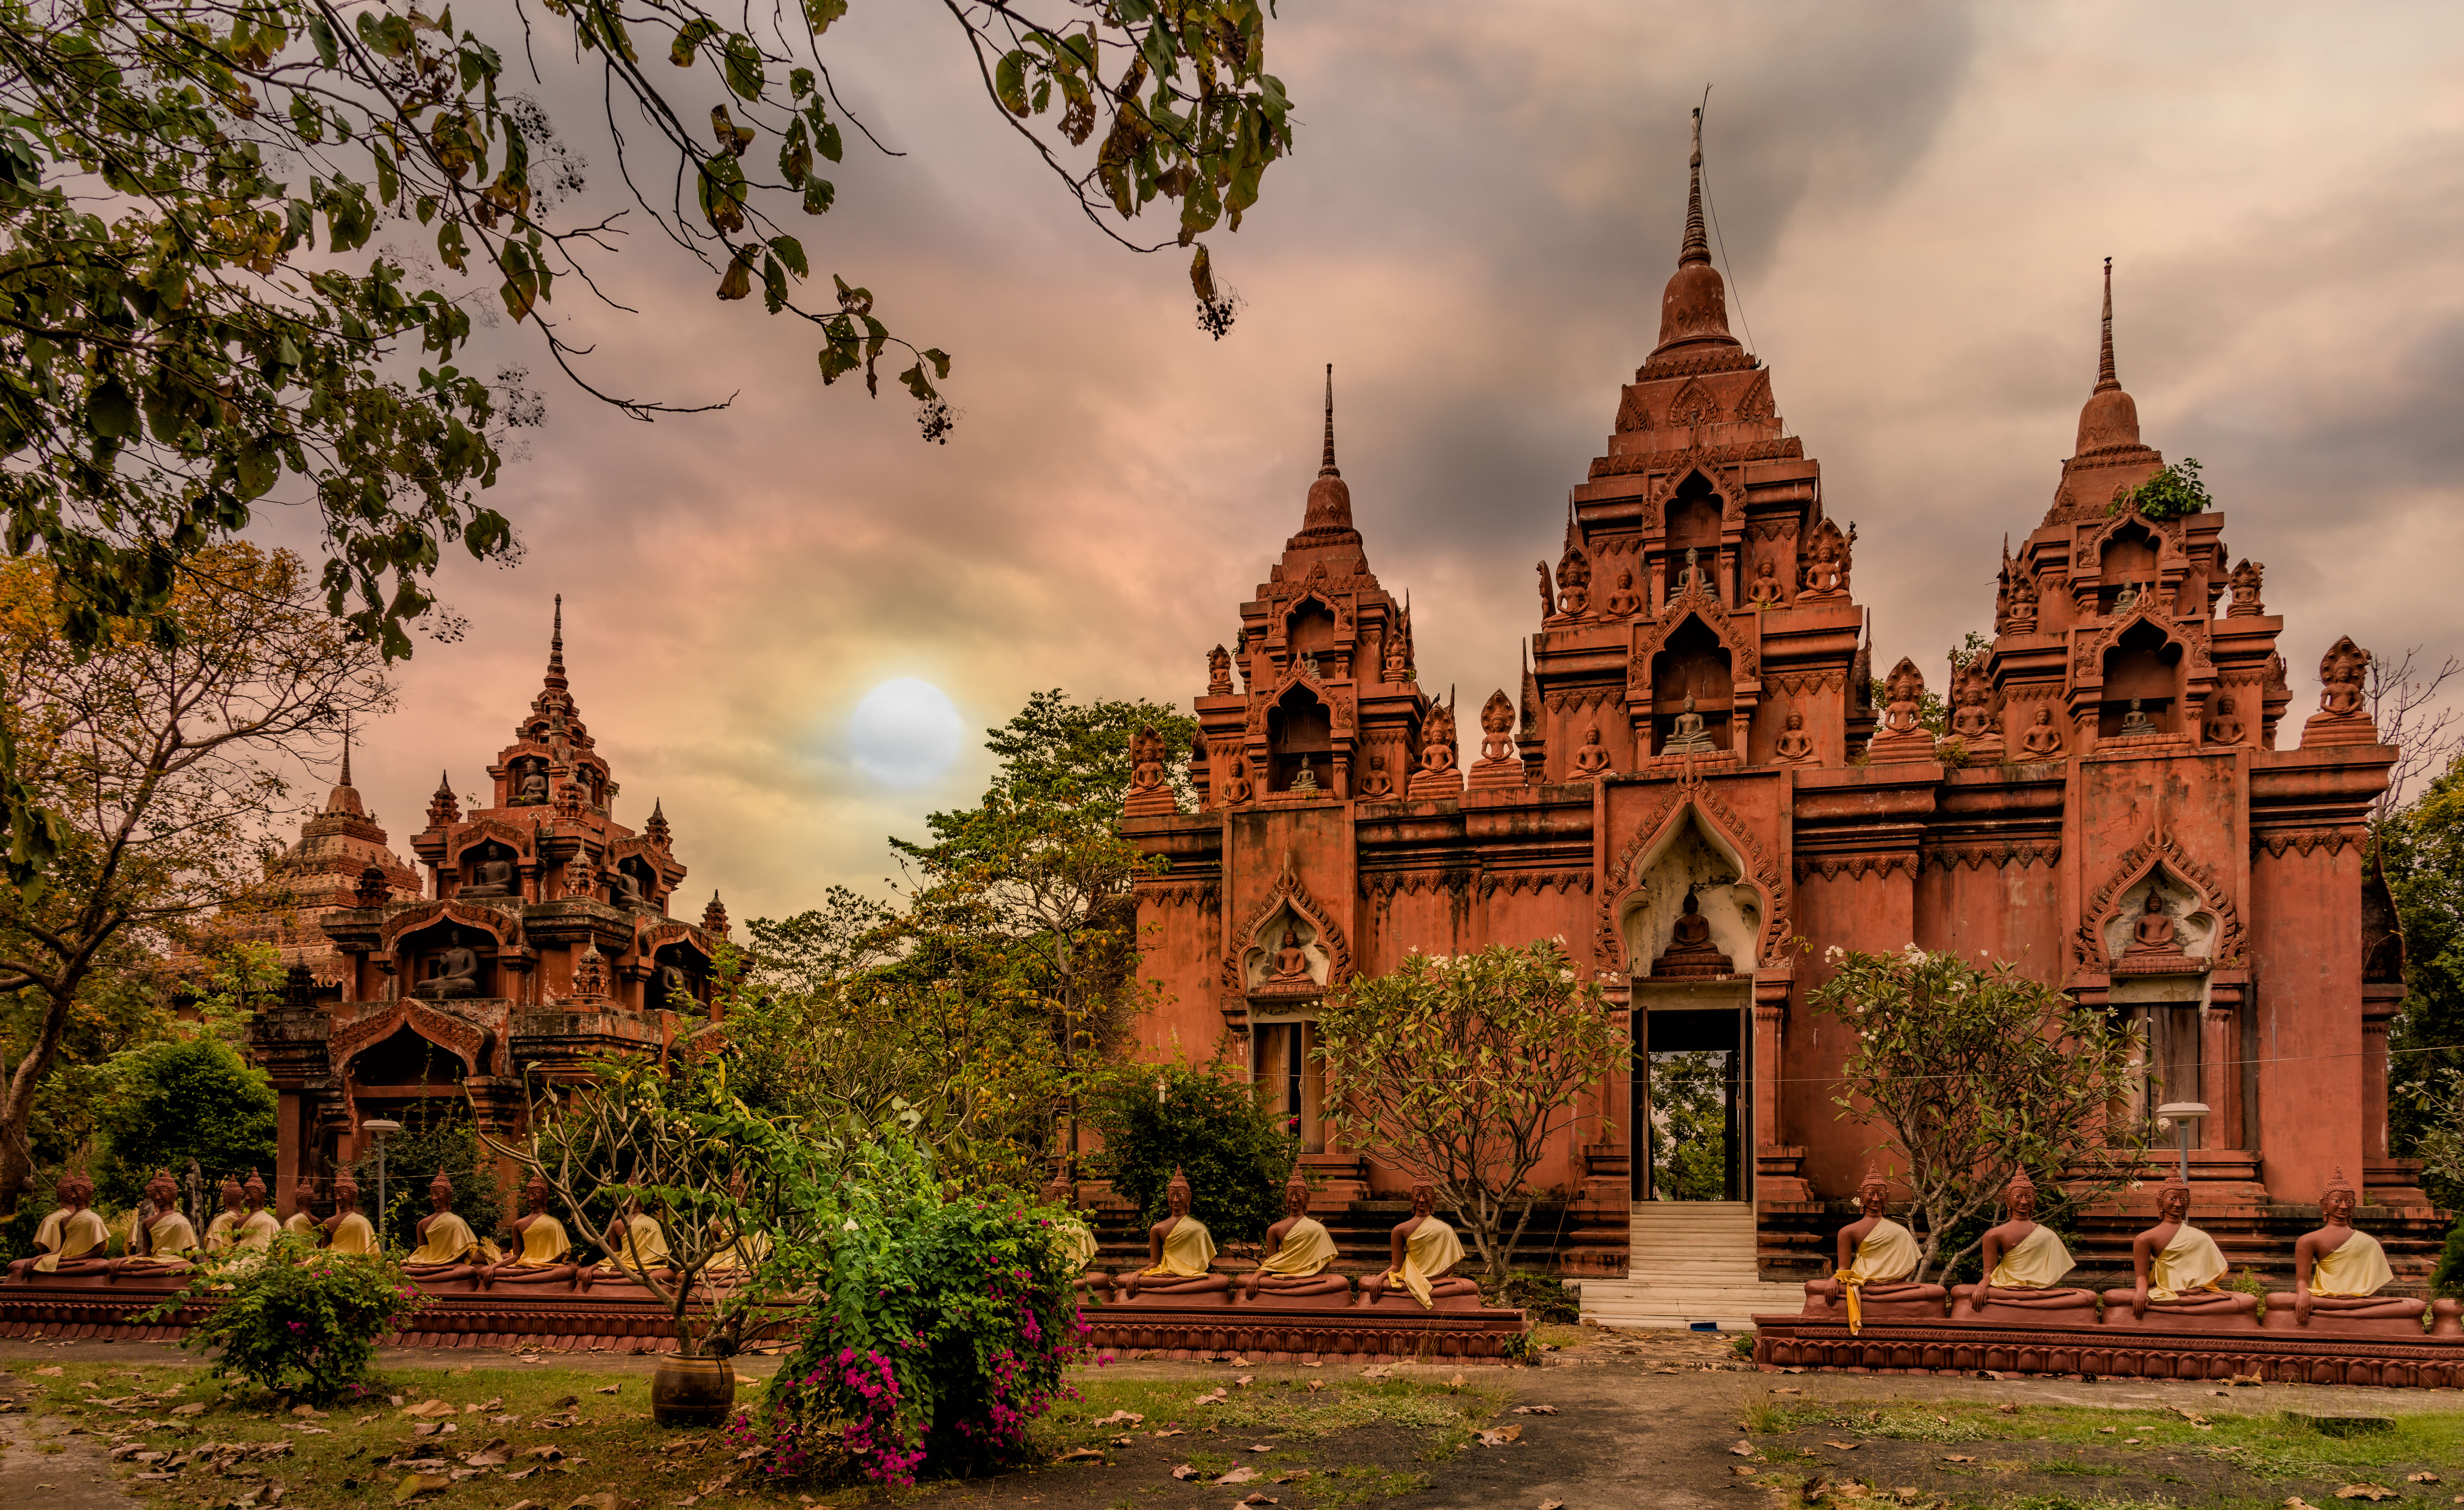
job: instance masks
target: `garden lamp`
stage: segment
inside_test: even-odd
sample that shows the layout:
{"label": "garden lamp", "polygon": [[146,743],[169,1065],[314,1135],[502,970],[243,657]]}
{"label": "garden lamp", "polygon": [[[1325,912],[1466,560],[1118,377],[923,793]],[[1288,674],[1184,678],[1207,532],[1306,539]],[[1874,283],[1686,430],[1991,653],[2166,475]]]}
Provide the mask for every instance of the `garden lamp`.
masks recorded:
{"label": "garden lamp", "polygon": [[2174,1102],[2162,1104],[2156,1112],[2161,1123],[2169,1121],[2176,1131],[2179,1173],[2184,1184],[2188,1185],[2188,1149],[2194,1123],[2210,1114],[2210,1108],[2201,1102]]}
{"label": "garden lamp", "polygon": [[361,1127],[374,1139],[377,1164],[378,1202],[378,1239],[380,1251],[384,1248],[384,1228],[387,1218],[386,1190],[385,1140],[391,1134],[402,1130],[402,1122],[384,1119],[371,1119],[363,1121]]}

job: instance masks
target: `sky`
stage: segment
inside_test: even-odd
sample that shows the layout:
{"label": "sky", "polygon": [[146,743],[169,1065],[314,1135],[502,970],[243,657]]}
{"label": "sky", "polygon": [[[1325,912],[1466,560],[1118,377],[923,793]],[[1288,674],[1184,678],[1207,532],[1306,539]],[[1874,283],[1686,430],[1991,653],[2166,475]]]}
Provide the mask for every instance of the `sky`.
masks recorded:
{"label": "sky", "polygon": [[[622,787],[615,816],[635,827],[661,802],[689,872],[678,910],[717,888],[737,920],[814,906],[832,882],[883,891],[891,834],[919,836],[927,812],[971,803],[989,769],[979,738],[1038,689],[1187,702],[1299,517],[1317,465],[1323,366],[1334,364],[1339,456],[1375,571],[1413,600],[1421,678],[1474,703],[1516,679],[1520,643],[1537,626],[1530,563],[1558,553],[1567,493],[1606,447],[1621,385],[1648,353],[1682,237],[1689,110],[1711,85],[1704,144],[1734,326],[1771,367],[1781,414],[1823,465],[1826,509],[1859,529],[1854,593],[1874,611],[1879,665],[1910,654],[1940,688],[1947,646],[1990,622],[2000,542],[2042,518],[2095,372],[2101,264],[2114,257],[2118,363],[2151,446],[2202,460],[2233,552],[2263,562],[2296,689],[2287,743],[2315,693],[2317,658],[2343,633],[2380,653],[2464,654],[2464,7],[2290,5],[1283,3],[1267,58],[1296,102],[1298,144],[1239,232],[1206,238],[1242,309],[1220,343],[1196,326],[1182,255],[1135,255],[1099,234],[983,100],[957,30],[938,7],[861,0],[826,38],[841,97],[900,158],[851,144],[832,214],[800,227],[816,269],[870,287],[894,327],[950,351],[959,425],[945,447],[921,442],[906,397],[823,385],[803,329],[712,296],[713,278],[641,227],[598,272],[626,315],[558,293],[593,381],[641,397],[729,407],[644,425],[600,406],[553,372],[518,328],[482,331],[478,361],[529,362],[549,413],[489,499],[522,535],[517,566],[449,561],[436,590],[466,632],[399,668],[399,710],[361,735],[356,780],[404,855],[442,767],[468,803],[538,686],[559,592],[574,697]],[[577,212],[624,205],[594,93],[545,58],[539,92],[586,167]]]}

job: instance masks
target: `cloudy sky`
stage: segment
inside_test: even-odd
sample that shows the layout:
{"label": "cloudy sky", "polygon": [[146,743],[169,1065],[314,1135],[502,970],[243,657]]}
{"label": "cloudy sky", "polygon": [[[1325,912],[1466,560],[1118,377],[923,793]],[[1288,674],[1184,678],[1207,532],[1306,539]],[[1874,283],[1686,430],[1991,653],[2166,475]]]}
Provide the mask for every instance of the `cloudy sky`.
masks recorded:
{"label": "cloudy sky", "polygon": [[[1989,619],[1999,541],[2040,519],[2094,373],[2099,266],[2115,257],[2119,361],[2151,445],[2204,461],[2235,553],[2265,561],[2302,713],[2327,643],[2464,652],[2464,10],[2449,5],[2314,6],[1284,2],[1269,58],[1298,104],[1300,144],[1239,234],[1209,238],[1243,311],[1220,344],[1195,328],[1181,257],[1132,255],[1095,234],[981,100],[955,27],[935,5],[861,0],[829,37],[840,91],[901,159],[850,151],[836,211],[805,237],[817,267],[869,285],[899,328],[951,350],[961,424],[947,448],[919,442],[906,399],[823,387],[803,333],[748,303],[717,303],[706,274],[640,233],[607,274],[638,316],[595,315],[560,291],[608,385],[681,403],[736,395],[724,412],[639,425],[544,377],[551,418],[495,494],[527,544],[518,568],[448,566],[440,593],[471,628],[461,643],[424,645],[403,675],[400,711],[364,737],[358,780],[404,852],[441,766],[471,794],[539,681],[553,593],[563,593],[573,690],[622,784],[621,820],[664,800],[694,899],[718,886],[737,919],[808,906],[834,880],[876,888],[890,868],[884,838],[980,789],[979,736],[1038,688],[1185,700],[1299,514],[1316,463],[1320,368],[1335,364],[1340,455],[1375,570],[1415,603],[1423,677],[1476,700],[1514,678],[1519,640],[1534,627],[1530,562],[1556,551],[1566,494],[1606,444],[1620,384],[1647,353],[1682,233],[1687,110],[1712,83],[1705,148],[1732,295],[1792,429],[1825,465],[1827,507],[1860,529],[1855,592],[1875,610],[1881,657],[1914,654],[1939,685],[1945,647]],[[943,689],[967,735],[945,776],[904,786],[849,733],[859,700],[900,677]],[[542,90],[589,167],[591,202],[613,191],[612,156],[569,78]]]}

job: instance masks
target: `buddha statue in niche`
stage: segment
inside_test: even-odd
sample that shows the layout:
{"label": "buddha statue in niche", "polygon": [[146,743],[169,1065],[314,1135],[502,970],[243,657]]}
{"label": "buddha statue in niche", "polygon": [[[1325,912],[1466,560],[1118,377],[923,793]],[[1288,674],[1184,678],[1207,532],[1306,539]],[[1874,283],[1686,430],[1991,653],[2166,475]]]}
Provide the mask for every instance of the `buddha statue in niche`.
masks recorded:
{"label": "buddha statue in niche", "polygon": [[642,907],[648,905],[638,878],[629,868],[620,864],[609,868],[606,873],[612,903],[619,908]]}
{"label": "buddha statue in niche", "polygon": [[691,979],[682,968],[671,963],[660,963],[655,966],[649,988],[648,1009],[651,1010],[674,1010],[696,1014],[700,1006]]}
{"label": "buddha statue in niche", "polygon": [[1613,760],[1603,744],[1601,731],[1595,723],[1587,728],[1583,744],[1575,752],[1573,762],[1573,768],[1579,777],[1586,779],[1596,778],[1609,772]]}
{"label": "buddha statue in niche", "polygon": [[543,1178],[535,1175],[522,1189],[527,1210],[511,1225],[521,1245],[515,1256],[480,1270],[480,1288],[491,1290],[499,1285],[537,1286],[575,1283],[582,1268],[568,1258],[573,1247],[560,1220],[546,1209],[554,1193]]}
{"label": "buddha statue in niche", "polygon": [[1651,979],[1696,979],[1724,977],[1733,972],[1733,962],[1713,944],[1708,920],[1700,913],[1697,892],[1689,885],[1666,949],[1655,960],[1650,972]]}
{"label": "buddha statue in niche", "polygon": [[1369,757],[1369,771],[1358,786],[1357,796],[1363,799],[1372,800],[1389,797],[1393,791],[1393,782],[1387,771],[1385,755],[1374,754]]}
{"label": "buddha statue in niche", "polygon": [[481,993],[478,977],[478,955],[457,939],[434,957],[430,975],[413,988],[412,995],[423,1000],[442,1000],[476,997]]}
{"label": "buddha statue in niche", "polygon": [[2157,735],[2160,731],[2144,710],[2142,698],[2131,698],[2128,702],[2123,722],[2118,731],[2119,738],[2131,738]]}
{"label": "buddha statue in niche", "polygon": [[1676,716],[1671,728],[1662,744],[1662,754],[1696,753],[1711,753],[1717,749],[1704,720],[1696,711],[1694,697],[1690,693],[1683,698],[1681,712]]}
{"label": "buddha statue in niche", "polygon": [[358,1210],[360,1188],[348,1174],[337,1175],[333,1188],[334,1211],[321,1226],[325,1248],[332,1253],[350,1255],[374,1255],[379,1249],[373,1226]]}
{"label": "buddha statue in niche", "polygon": [[2178,923],[2167,910],[2162,888],[2151,886],[2146,896],[2143,913],[2133,923],[2133,939],[2125,953],[2129,955],[2172,955],[2180,953]]}
{"label": "buddha statue in niche", "polygon": [[1758,562],[1755,575],[1749,588],[1749,600],[1757,607],[1769,609],[1781,606],[1783,593],[1773,563],[1768,556]]}
{"label": "buddha statue in niche", "polygon": [[1211,1272],[1211,1266],[1217,1250],[1207,1227],[1191,1213],[1193,1190],[1183,1171],[1177,1168],[1166,1189],[1168,1215],[1150,1228],[1150,1259],[1148,1267],[1132,1271],[1119,1277],[1120,1299],[1125,1302],[1136,1302],[1142,1292],[1180,1302],[1212,1294],[1228,1301],[1231,1277]]}
{"label": "buddha statue in niche", "polygon": [[1042,1194],[1046,1205],[1057,1208],[1064,1214],[1048,1219],[1055,1241],[1065,1257],[1065,1266],[1073,1276],[1073,1288],[1104,1299],[1111,1298],[1115,1282],[1110,1275],[1090,1268],[1100,1252],[1098,1239],[1077,1209],[1075,1182],[1057,1178],[1045,1186]]}
{"label": "buddha statue in niche", "polygon": [[1674,597],[1708,591],[1708,584],[1705,573],[1699,565],[1699,547],[1690,546],[1685,549],[1683,566],[1681,569]]}
{"label": "buddha statue in niche", "polygon": [[542,767],[536,762],[525,762],[521,770],[516,790],[513,806],[539,806],[547,804],[549,797],[547,777]]}
{"label": "buddha statue in niche", "polygon": [[515,864],[495,851],[484,851],[476,857],[464,860],[469,878],[456,891],[456,897],[478,899],[511,897],[517,889]]}
{"label": "buddha statue in niche", "polygon": [[2028,761],[2041,763],[2061,759],[2065,749],[2062,734],[2052,722],[2052,709],[2040,704],[2036,709],[2032,722],[2023,734],[2020,743],[2021,753]]}
{"label": "buddha statue in niche", "polygon": [[1266,1229],[1261,1261],[1257,1268],[1235,1283],[1247,1299],[1255,1302],[1263,1292],[1275,1303],[1309,1302],[1337,1303],[1332,1298],[1350,1299],[1352,1285],[1346,1277],[1325,1271],[1340,1255],[1329,1230],[1309,1213],[1310,1192],[1307,1182],[1296,1173],[1285,1186],[1286,1217]]}
{"label": "buddha statue in niche", "polygon": [[1402,1289],[1422,1310],[1434,1309],[1438,1300],[1470,1299],[1476,1307],[1479,1295],[1477,1281],[1448,1274],[1464,1253],[1451,1226],[1434,1215],[1435,1192],[1432,1184],[1420,1180],[1411,1188],[1411,1215],[1393,1229],[1390,1237],[1390,1262],[1387,1270],[1362,1279],[1357,1304],[1375,1305],[1393,1287]]}
{"label": "buddha statue in niche", "polygon": [[109,1274],[112,1265],[106,1255],[110,1232],[100,1215],[92,1209],[93,1184],[83,1173],[65,1173],[55,1184],[55,1196],[61,1205],[44,1217],[34,1237],[35,1254],[8,1264],[7,1279],[21,1283],[36,1276],[58,1278]]}
{"label": "buddha statue in niche", "polygon": [[2119,1324],[2126,1314],[2132,1325],[2150,1319],[2162,1322],[2186,1321],[2237,1328],[2255,1324],[2257,1297],[2221,1290],[2218,1283],[2230,1270],[2212,1237],[2188,1223],[2191,1189],[2177,1174],[2167,1179],[2158,1191],[2159,1223],[2136,1235],[2133,1244],[2134,1288],[2110,1291],[2104,1293],[2104,1324]]}
{"label": "buddha statue in niche", "polygon": [[1610,617],[1628,618],[1641,611],[1642,604],[1639,595],[1634,591],[1633,576],[1630,569],[1621,569],[1617,576],[1616,586],[1607,599],[1605,611]]}
{"label": "buddha statue in niche", "polygon": [[1267,979],[1268,985],[1305,985],[1313,984],[1310,963],[1307,953],[1301,946],[1294,928],[1287,926],[1283,931],[1281,946],[1277,949]]}
{"label": "buddha statue in niche", "polygon": [[1910,1231],[1886,1215],[1888,1185],[1871,1165],[1859,1191],[1859,1218],[1839,1230],[1837,1239],[1837,1267],[1832,1278],[1806,1282],[1807,1314],[1825,1314],[1834,1300],[1842,1300],[1853,1336],[1870,1312],[1875,1320],[1940,1321],[1947,1293],[1942,1285],[1908,1282],[1922,1261],[1922,1249]]}
{"label": "buddha statue in niche", "polygon": [[1804,728],[1803,714],[1793,708],[1787,717],[1784,728],[1774,740],[1774,752],[1778,760],[1789,763],[1800,763],[1811,759],[1814,752],[1814,742]]}
{"label": "buddha statue in niche", "polygon": [[167,1169],[159,1169],[145,1187],[132,1235],[130,1255],[112,1263],[109,1275],[114,1281],[123,1277],[147,1278],[178,1275],[192,1267],[189,1255],[200,1248],[200,1241],[188,1218],[178,1207],[179,1186]]}
{"label": "buddha statue in niche", "polygon": [[2378,1293],[2394,1278],[2378,1239],[2353,1227],[2352,1216],[2360,1196],[2339,1167],[2319,1201],[2323,1225],[2297,1239],[2295,1251],[2295,1290],[2267,1296],[2270,1325],[2280,1325],[2287,1310],[2295,1326],[2307,1327],[2319,1321],[2384,1323],[2370,1328],[2407,1335],[2417,1333],[2428,1305],[2423,1299],[2395,1297],[2380,1298]]}
{"label": "buddha statue in niche", "polygon": [[448,1176],[440,1170],[429,1184],[431,1213],[420,1220],[414,1231],[420,1244],[401,1264],[405,1276],[422,1284],[430,1286],[475,1279],[500,1256],[491,1244],[484,1243],[451,1207],[455,1188]]}
{"label": "buddha statue in niche", "polygon": [[2236,746],[2244,742],[2246,731],[2243,722],[2236,716],[2233,699],[2229,695],[2219,695],[2215,700],[2212,712],[2205,723],[2203,733],[2207,744],[2222,746]]}
{"label": "buddha statue in niche", "polygon": [[1986,1232],[1982,1241],[1982,1261],[1986,1278],[1978,1284],[1953,1287],[1953,1319],[2094,1322],[2097,1295],[2091,1290],[2059,1286],[2076,1263],[2057,1233],[2035,1221],[2036,1189],[2023,1169],[2005,1188],[2005,1222]]}

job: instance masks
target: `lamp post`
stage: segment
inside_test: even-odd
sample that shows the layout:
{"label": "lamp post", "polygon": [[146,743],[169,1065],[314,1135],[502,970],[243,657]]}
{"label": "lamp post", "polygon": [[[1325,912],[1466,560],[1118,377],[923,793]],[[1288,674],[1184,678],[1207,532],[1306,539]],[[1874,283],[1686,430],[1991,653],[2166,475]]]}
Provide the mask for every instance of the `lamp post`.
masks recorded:
{"label": "lamp post", "polygon": [[398,1121],[383,1119],[371,1119],[363,1121],[362,1128],[374,1139],[377,1164],[378,1202],[377,1236],[380,1254],[385,1248],[385,1227],[387,1219],[385,1142],[388,1135],[402,1130],[403,1124]]}
{"label": "lamp post", "polygon": [[2157,1112],[2160,1127],[2169,1121],[2176,1133],[2178,1168],[2182,1182],[2188,1186],[2188,1148],[2194,1124],[2209,1115],[2211,1109],[2202,1102],[2174,1102],[2160,1105]]}

